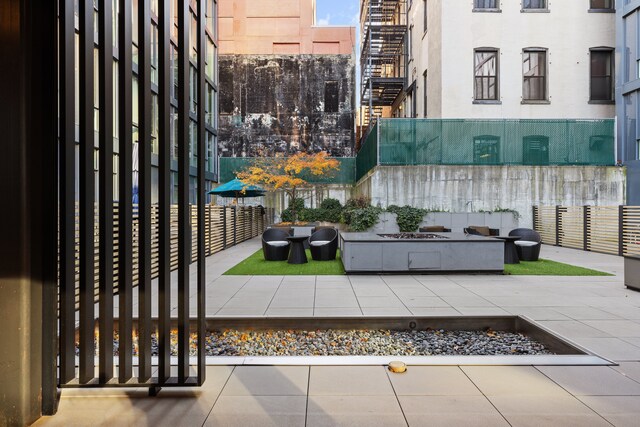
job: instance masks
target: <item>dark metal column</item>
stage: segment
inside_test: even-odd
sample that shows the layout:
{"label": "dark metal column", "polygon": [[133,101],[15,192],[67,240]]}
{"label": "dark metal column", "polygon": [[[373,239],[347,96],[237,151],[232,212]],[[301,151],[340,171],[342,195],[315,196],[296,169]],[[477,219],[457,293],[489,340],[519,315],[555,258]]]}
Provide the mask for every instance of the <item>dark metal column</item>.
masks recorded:
{"label": "dark metal column", "polygon": [[95,214],[95,179],[94,162],[95,140],[94,117],[94,13],[93,2],[79,1],[80,39],[79,57],[80,139],[80,175],[79,179],[80,189],[80,283],[79,319],[79,383],[86,383],[94,378],[95,356],[94,333],[94,284],[95,276],[94,257],[95,244],[94,240]]}
{"label": "dark metal column", "polygon": [[163,384],[170,376],[170,328],[171,294],[170,247],[171,232],[170,227],[170,197],[171,193],[170,182],[171,173],[170,166],[171,159],[170,100],[170,50],[171,20],[170,1],[160,2],[159,17],[159,145],[160,149],[159,158],[159,278],[158,286],[159,292],[158,344],[159,360],[158,375],[159,383]]}
{"label": "dark metal column", "polygon": [[205,362],[205,332],[206,302],[205,295],[206,287],[205,278],[206,274],[205,243],[204,239],[205,235],[205,145],[205,65],[206,56],[205,51],[206,0],[198,0],[197,41],[198,61],[197,78],[198,104],[197,117],[198,121],[197,142],[198,163],[197,168],[197,228],[198,232],[197,243],[197,298],[198,370],[198,384],[201,385],[205,380],[206,367]]}
{"label": "dark metal column", "polygon": [[181,383],[189,377],[189,286],[190,239],[189,172],[189,27],[190,21],[189,0],[178,0],[178,142],[178,227],[179,231],[178,242],[178,378]]}
{"label": "dark metal column", "polygon": [[118,66],[119,80],[118,97],[119,109],[119,210],[118,269],[119,317],[118,321],[119,341],[119,380],[122,384],[132,378],[132,205],[132,28],[132,8],[130,0],[119,0],[119,61]]}
{"label": "dark metal column", "polygon": [[139,348],[138,352],[139,368],[139,382],[143,383],[151,378],[151,301],[152,297],[151,280],[151,179],[151,43],[150,39],[151,29],[150,0],[138,0],[138,16],[133,18],[138,20],[138,77],[139,139],[138,143],[139,163],[139,200],[138,281],[138,305],[139,309],[138,326]]}
{"label": "dark metal column", "polygon": [[113,378],[113,328],[114,324],[113,285],[114,278],[113,271],[114,264],[113,249],[114,220],[113,187],[113,54],[112,19],[113,6],[111,0],[99,0],[99,7],[99,120],[99,219],[100,229],[99,248],[100,258],[99,281],[99,381],[104,384]]}
{"label": "dark metal column", "polygon": [[55,411],[56,334],[57,226],[57,136],[56,33],[57,3],[31,0],[5,0],[0,2],[0,111],[0,121],[2,152],[0,159],[0,193],[3,199],[0,215],[0,311],[2,318],[0,333],[0,425],[30,425],[43,413],[50,414]]}
{"label": "dark metal column", "polygon": [[74,37],[75,32],[74,19],[74,0],[59,0],[59,109],[60,121],[59,128],[60,148],[59,152],[60,166],[59,184],[60,194],[60,241],[59,246],[60,262],[59,295],[60,325],[59,348],[60,355],[59,378],[60,383],[67,383],[75,379],[75,220],[76,216],[75,201],[75,128]]}

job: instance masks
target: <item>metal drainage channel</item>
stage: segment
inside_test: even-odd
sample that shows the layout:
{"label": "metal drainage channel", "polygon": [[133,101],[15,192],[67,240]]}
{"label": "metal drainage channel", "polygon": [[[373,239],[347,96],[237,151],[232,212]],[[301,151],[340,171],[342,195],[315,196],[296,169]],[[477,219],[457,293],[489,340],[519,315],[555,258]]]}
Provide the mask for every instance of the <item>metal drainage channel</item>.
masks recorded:
{"label": "metal drainage channel", "polygon": [[361,329],[406,331],[431,329],[458,330],[491,330],[522,333],[544,345],[553,355],[445,356],[272,356],[206,356],[206,365],[376,365],[387,365],[390,361],[400,360],[409,365],[500,365],[523,366],[527,365],[586,366],[610,366],[616,363],[598,355],[524,316],[432,316],[426,317],[348,317],[317,318],[303,317],[298,318],[258,317],[207,318],[206,323],[207,330],[237,329],[242,330],[313,330],[332,329],[336,330]]}

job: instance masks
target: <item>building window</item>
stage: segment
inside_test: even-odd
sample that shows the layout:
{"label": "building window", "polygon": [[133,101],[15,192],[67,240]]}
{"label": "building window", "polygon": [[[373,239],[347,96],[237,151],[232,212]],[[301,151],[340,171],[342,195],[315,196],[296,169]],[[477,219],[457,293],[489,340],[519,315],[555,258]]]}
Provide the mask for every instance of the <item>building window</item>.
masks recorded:
{"label": "building window", "polygon": [[411,109],[411,116],[412,118],[416,118],[418,117],[417,112],[417,87],[414,81],[413,87],[416,88],[410,93]]}
{"label": "building window", "polygon": [[475,165],[481,164],[492,165],[499,164],[500,160],[500,139],[498,136],[488,135],[483,135],[474,137],[473,143],[474,163]]}
{"label": "building window", "polygon": [[426,69],[423,75],[423,91],[424,95],[423,100],[423,117],[427,118],[428,106],[428,91],[427,76],[427,72]]}
{"label": "building window", "polygon": [[339,111],[338,82],[334,81],[326,81],[325,84],[325,91],[324,100],[325,106],[324,111],[330,113],[334,113]]}
{"label": "building window", "polygon": [[408,58],[408,62],[411,62],[413,59],[412,51],[413,39],[413,25],[411,25],[410,27],[409,25],[408,35],[408,39],[407,37],[408,42],[407,47]]}
{"label": "building window", "polygon": [[547,101],[547,52],[543,50],[525,50],[523,53],[523,101]]}
{"label": "building window", "polygon": [[478,101],[489,100],[498,100],[498,51],[494,49],[483,49],[481,50],[475,50],[474,87],[474,99]]}
{"label": "building window", "polygon": [[590,10],[605,11],[614,11],[615,6],[614,5],[614,0],[590,0]]}
{"label": "building window", "polygon": [[528,165],[549,165],[549,138],[545,136],[535,135],[530,136],[523,137],[523,164]]}
{"label": "building window", "polygon": [[613,59],[613,50],[608,49],[606,50],[590,50],[590,101],[608,101],[610,102],[614,100],[614,75],[613,70],[614,66]]}
{"label": "building window", "polygon": [[427,0],[423,0],[423,32],[426,32],[428,27],[428,4]]}
{"label": "building window", "polygon": [[474,0],[474,9],[480,9],[478,10],[486,9],[495,10],[499,9],[499,0]]}
{"label": "building window", "polygon": [[525,10],[546,10],[547,8],[547,0],[522,0],[522,9]]}

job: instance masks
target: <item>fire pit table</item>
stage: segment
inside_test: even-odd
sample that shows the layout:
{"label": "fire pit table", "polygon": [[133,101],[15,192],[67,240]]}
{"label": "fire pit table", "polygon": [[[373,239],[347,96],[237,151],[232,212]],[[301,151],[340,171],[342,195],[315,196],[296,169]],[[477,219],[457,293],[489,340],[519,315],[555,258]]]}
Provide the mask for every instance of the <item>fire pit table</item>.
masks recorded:
{"label": "fire pit table", "polygon": [[504,240],[474,235],[466,235],[462,233],[414,233],[378,234],[367,232],[360,233],[346,232],[340,234],[340,245],[343,263],[346,273],[383,273],[387,272],[400,273],[470,272],[502,272],[504,268]]}

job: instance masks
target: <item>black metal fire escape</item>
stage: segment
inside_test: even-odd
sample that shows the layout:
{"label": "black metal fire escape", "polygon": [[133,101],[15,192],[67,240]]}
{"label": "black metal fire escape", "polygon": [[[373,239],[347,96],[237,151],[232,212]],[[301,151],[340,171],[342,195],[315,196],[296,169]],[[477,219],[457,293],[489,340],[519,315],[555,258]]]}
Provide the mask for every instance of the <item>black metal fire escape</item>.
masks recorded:
{"label": "black metal fire escape", "polygon": [[407,21],[406,17],[407,9],[406,0],[363,0],[361,4],[361,35],[362,39],[360,64],[361,70],[361,86],[362,126],[366,128],[378,117],[382,115],[383,107],[390,107],[405,88],[406,82],[406,68],[407,54],[406,47]]}

